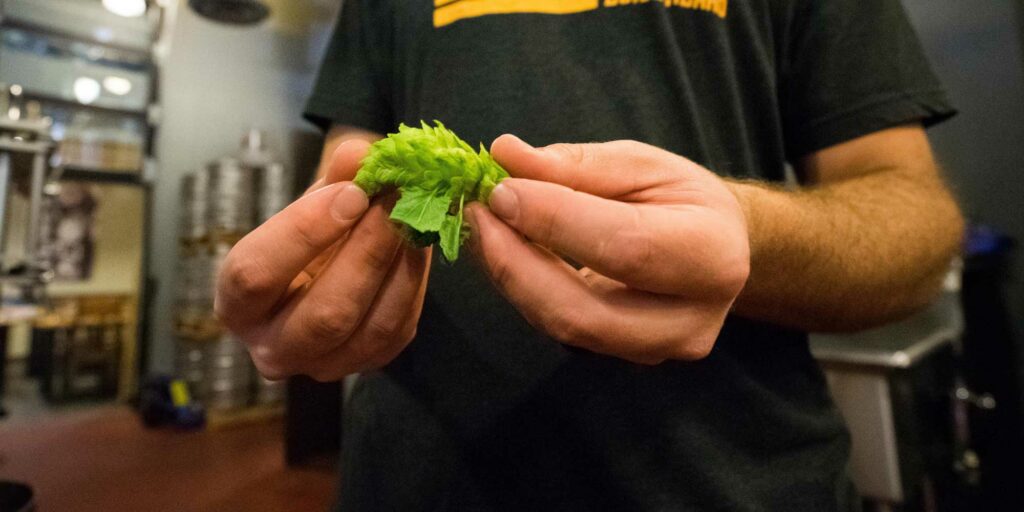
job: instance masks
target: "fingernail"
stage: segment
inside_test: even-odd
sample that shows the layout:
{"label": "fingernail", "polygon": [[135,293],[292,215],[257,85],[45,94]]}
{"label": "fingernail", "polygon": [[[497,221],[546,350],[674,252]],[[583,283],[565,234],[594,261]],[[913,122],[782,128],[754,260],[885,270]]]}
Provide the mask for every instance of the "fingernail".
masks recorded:
{"label": "fingernail", "polygon": [[518,213],[519,208],[519,204],[517,196],[513,190],[503,183],[496,186],[490,196],[488,205],[493,213],[504,220],[511,221],[515,219]]}
{"label": "fingernail", "polygon": [[369,208],[369,199],[363,190],[359,187],[351,183],[343,186],[337,193],[331,204],[331,215],[338,221],[345,222],[353,220],[362,215]]}
{"label": "fingernail", "polygon": [[512,138],[515,143],[528,149],[534,149],[534,147],[514,134],[508,134],[508,136]]}
{"label": "fingernail", "polygon": [[[494,141],[496,142],[500,139],[505,139],[509,141],[504,144],[510,144],[517,149],[521,151],[530,151],[535,149],[535,148],[517,136],[513,134],[504,134]],[[492,145],[492,151],[493,149],[493,143]]]}
{"label": "fingernail", "polygon": [[332,153],[332,159],[337,158],[337,156],[349,146],[355,142],[355,139],[350,139],[339,143]]}

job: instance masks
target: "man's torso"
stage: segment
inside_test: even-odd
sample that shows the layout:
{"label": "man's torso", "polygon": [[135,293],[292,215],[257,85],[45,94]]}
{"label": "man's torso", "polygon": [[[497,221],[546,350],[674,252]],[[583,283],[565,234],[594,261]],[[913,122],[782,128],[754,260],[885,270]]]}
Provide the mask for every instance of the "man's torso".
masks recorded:
{"label": "man's torso", "polygon": [[[387,369],[363,377],[353,397],[346,424],[343,510],[838,510],[846,494],[847,436],[809,352],[805,334],[731,317],[712,355],[704,361],[645,367],[561,346],[532,329],[492,287],[470,260],[453,265],[436,262],[432,270],[427,303],[416,341]],[[392,24],[367,36],[369,52],[378,52],[376,72],[397,123],[439,119],[474,145],[509,131],[534,144],[635,139],[681,154],[723,175],[781,181],[785,160],[777,64],[781,8],[763,0],[649,2],[612,7],[609,2],[571,14],[486,14],[469,4],[489,4],[528,10],[533,2],[459,0],[454,2],[378,2],[364,13],[376,22]],[[540,4],[583,4],[570,1]]]}

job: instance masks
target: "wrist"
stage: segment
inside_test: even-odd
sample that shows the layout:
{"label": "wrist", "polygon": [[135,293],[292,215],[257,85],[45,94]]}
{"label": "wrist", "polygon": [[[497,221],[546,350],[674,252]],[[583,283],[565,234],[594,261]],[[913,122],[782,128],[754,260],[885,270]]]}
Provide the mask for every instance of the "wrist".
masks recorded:
{"label": "wrist", "polygon": [[728,180],[724,180],[726,187],[733,195],[741,210],[749,238],[753,244],[754,235],[757,230],[757,216],[755,212],[755,196],[762,188],[751,182],[744,181]]}
{"label": "wrist", "polygon": [[[751,290],[757,289],[759,277],[763,272],[774,273],[779,271],[779,262],[776,257],[786,244],[790,222],[785,220],[793,218],[791,195],[783,189],[767,183],[756,181],[725,180],[726,187],[735,197],[745,218],[750,254],[750,262],[751,274],[741,299],[751,294]],[[736,305],[742,309],[743,304]]]}

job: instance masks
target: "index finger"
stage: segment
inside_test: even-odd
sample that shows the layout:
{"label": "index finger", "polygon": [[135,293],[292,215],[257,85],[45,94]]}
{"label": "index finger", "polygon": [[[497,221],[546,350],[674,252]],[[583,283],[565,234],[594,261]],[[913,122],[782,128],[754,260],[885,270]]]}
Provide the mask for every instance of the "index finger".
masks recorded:
{"label": "index finger", "polygon": [[363,190],[350,182],[343,182],[324,187],[299,199],[238,242],[228,255],[219,273],[215,309],[224,324],[237,332],[245,330],[272,309],[286,292],[294,278],[317,256],[349,232],[369,206],[369,201]]}
{"label": "index finger", "polygon": [[651,291],[665,293],[673,289],[674,284],[667,285],[654,257],[657,251],[650,227],[654,222],[649,217],[657,213],[627,203],[606,199],[547,182],[513,178],[501,182],[493,191],[489,202],[490,210],[510,226],[530,240],[614,279]]}
{"label": "index finger", "polygon": [[505,180],[494,189],[490,198],[490,209],[507,224],[533,241],[613,279],[650,292],[668,294],[683,294],[715,289],[720,276],[709,267],[709,262],[718,262],[741,249],[730,246],[727,237],[717,236],[732,230],[723,217],[706,208],[694,207],[671,209],[606,199],[555,184],[539,181],[511,178]]}
{"label": "index finger", "polygon": [[692,162],[664,150],[640,142],[623,140],[601,143],[575,144],[556,144],[546,147],[534,148],[514,135],[506,134],[495,140],[491,149],[493,157],[514,177],[555,183],[583,192],[606,198],[630,200],[633,195],[657,186],[679,180],[681,174],[690,167],[697,167]]}

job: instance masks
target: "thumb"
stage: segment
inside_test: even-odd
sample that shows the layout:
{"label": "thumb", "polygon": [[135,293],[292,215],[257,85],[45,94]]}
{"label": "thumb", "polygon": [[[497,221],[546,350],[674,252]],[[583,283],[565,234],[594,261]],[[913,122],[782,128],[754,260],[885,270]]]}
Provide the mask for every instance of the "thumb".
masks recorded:
{"label": "thumb", "polygon": [[632,193],[661,185],[680,178],[680,164],[696,165],[683,158],[650,145],[634,141],[617,141],[601,143],[567,144],[556,144],[537,149],[514,135],[507,134],[499,137],[492,143],[491,152],[494,158],[514,177],[554,183],[582,192],[606,198],[622,198]]}

